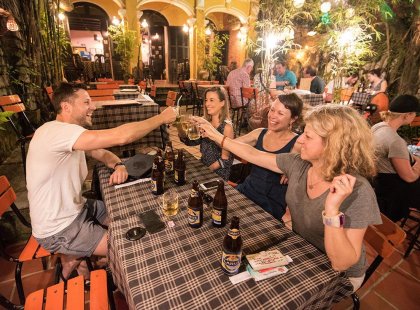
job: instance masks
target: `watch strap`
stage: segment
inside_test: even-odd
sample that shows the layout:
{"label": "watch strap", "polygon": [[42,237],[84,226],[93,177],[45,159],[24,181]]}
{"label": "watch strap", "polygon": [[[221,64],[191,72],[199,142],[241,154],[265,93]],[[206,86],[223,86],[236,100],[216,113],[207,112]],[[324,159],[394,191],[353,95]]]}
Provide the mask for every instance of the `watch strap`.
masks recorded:
{"label": "watch strap", "polygon": [[336,215],[334,216],[328,217],[325,215],[325,211],[322,211],[322,214],[323,224],[329,226],[333,227],[340,228],[344,227],[345,217],[344,213],[340,212]]}
{"label": "watch strap", "polygon": [[114,166],[113,170],[114,168],[114,170],[119,166],[124,166],[126,165],[122,162],[117,162]]}

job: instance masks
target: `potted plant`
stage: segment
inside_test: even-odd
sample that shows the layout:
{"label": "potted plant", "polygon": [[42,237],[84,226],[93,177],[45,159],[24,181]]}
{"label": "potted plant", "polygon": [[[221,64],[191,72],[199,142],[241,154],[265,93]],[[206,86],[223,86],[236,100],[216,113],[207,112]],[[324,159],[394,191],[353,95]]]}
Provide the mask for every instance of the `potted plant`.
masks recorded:
{"label": "potted plant", "polygon": [[122,68],[124,82],[127,83],[130,77],[130,61],[134,54],[136,33],[132,30],[130,30],[124,25],[127,23],[122,23],[117,26],[112,25],[108,27],[108,31],[111,38],[116,45],[115,47],[115,51],[121,58],[121,70]]}
{"label": "potted plant", "polygon": [[208,36],[202,35],[200,39],[200,45],[203,52],[204,58],[202,68],[199,73],[199,77],[204,80],[213,80],[219,65],[222,64],[222,57],[225,43],[228,39],[228,35],[220,35],[215,32],[212,36]]}

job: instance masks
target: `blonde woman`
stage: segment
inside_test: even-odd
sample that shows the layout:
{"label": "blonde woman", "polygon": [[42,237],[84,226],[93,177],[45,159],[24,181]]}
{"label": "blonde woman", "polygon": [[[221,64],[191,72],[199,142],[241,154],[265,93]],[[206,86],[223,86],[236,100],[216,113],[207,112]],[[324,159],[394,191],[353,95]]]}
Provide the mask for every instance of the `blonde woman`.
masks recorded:
{"label": "blonde woman", "polygon": [[[372,127],[373,134],[376,148],[378,174],[375,180],[375,190],[380,210],[392,220],[397,221],[408,214],[409,206],[420,206],[419,198],[420,186],[419,176],[420,172],[420,159],[414,157],[410,158],[406,142],[398,135],[397,131],[401,126],[410,124],[416,116],[416,112],[420,112],[420,106],[419,101],[416,97],[409,95],[402,95],[397,97],[391,102],[389,111],[385,111],[381,112],[381,116],[384,121],[377,124]],[[413,201],[417,196],[417,202]]]}
{"label": "blonde woman", "polygon": [[252,163],[279,173],[285,173],[289,180],[286,196],[286,202],[291,214],[294,231],[326,253],[331,262],[333,269],[346,272],[356,291],[363,281],[365,270],[365,253],[363,245],[363,238],[368,225],[381,223],[381,219],[374,192],[367,179],[375,175],[374,151],[372,134],[367,124],[356,111],[349,107],[334,105],[316,106],[305,119],[306,126],[304,132],[296,142],[301,144],[301,154],[290,153],[274,154],[259,151],[252,147],[223,136],[216,131],[204,119],[194,118],[202,127],[204,135],[215,141],[229,151]]}
{"label": "blonde woman", "polygon": [[[226,91],[221,87],[211,87],[206,90],[204,94],[205,101],[204,104],[204,117],[215,130],[221,134],[232,139],[234,138],[234,133],[232,123],[229,114],[229,104]],[[200,150],[202,155],[201,160],[203,164],[207,166],[225,180],[228,180],[233,160],[233,155],[226,150],[222,150],[215,142],[207,138],[202,138],[200,145]],[[181,140],[190,145],[185,135],[179,127],[178,131]]]}

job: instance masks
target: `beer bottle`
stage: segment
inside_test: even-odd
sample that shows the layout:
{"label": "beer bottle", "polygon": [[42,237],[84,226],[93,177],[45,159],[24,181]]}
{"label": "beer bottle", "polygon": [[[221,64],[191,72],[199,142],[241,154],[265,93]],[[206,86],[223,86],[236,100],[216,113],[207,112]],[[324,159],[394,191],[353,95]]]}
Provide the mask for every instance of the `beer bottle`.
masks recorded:
{"label": "beer bottle", "polygon": [[181,149],[179,149],[177,158],[174,164],[174,180],[177,185],[181,185],[185,184],[185,180],[186,166],[185,162],[183,158],[183,150]]}
{"label": "beer bottle", "polygon": [[222,257],[221,262],[221,267],[224,273],[228,275],[232,275],[237,274],[241,263],[242,249],[242,240],[239,229],[239,219],[237,216],[233,216],[229,230],[223,241]]}
{"label": "beer bottle", "polygon": [[151,180],[152,186],[152,193],[155,195],[159,195],[163,193],[164,191],[164,177],[163,173],[160,168],[160,157],[156,156],[153,163],[152,170]]}
{"label": "beer bottle", "polygon": [[166,175],[173,175],[174,171],[174,153],[172,147],[172,143],[169,141],[166,146],[165,151],[165,171]]}
{"label": "beer bottle", "polygon": [[223,227],[226,225],[227,213],[227,199],[225,194],[224,183],[223,181],[219,180],[218,183],[218,187],[215,196],[214,196],[212,212],[212,222],[213,226],[218,227]]}
{"label": "beer bottle", "polygon": [[203,202],[201,196],[200,194],[199,196],[199,186],[198,181],[194,180],[191,193],[188,201],[188,205],[187,209],[188,213],[188,221],[189,225],[193,228],[198,228],[202,226],[203,222]]}

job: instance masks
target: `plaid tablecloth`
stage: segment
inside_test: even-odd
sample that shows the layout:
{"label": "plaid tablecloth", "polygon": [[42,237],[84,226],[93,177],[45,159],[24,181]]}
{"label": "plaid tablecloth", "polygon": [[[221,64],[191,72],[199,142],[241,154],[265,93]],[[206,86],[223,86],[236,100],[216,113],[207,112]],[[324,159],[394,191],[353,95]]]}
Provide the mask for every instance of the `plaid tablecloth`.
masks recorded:
{"label": "plaid tablecloth", "polygon": [[120,91],[122,89],[134,89],[138,90],[139,89],[138,85],[124,84],[123,84],[119,85],[119,87]]}
{"label": "plaid tablecloth", "polygon": [[351,101],[353,104],[362,105],[366,105],[370,103],[371,102],[372,96],[368,93],[353,92],[352,96],[351,97]]}
{"label": "plaid tablecloth", "polygon": [[315,106],[324,104],[323,94],[306,94],[304,95],[300,95],[300,97],[302,100],[304,104],[308,104],[312,106]]}
{"label": "plaid tablecloth", "polygon": [[116,100],[127,99],[135,99],[139,96],[140,92],[136,91],[128,91],[114,90],[114,96]]}
{"label": "plaid tablecloth", "polygon": [[[287,266],[289,271],[285,274],[258,282],[251,279],[234,286],[220,268],[222,241],[227,232],[229,224],[222,228],[214,228],[211,224],[210,207],[205,207],[204,224],[200,229],[189,228],[187,221],[186,208],[192,180],[202,181],[216,179],[216,175],[212,173],[196,159],[186,155],[188,184],[178,187],[171,181],[167,181],[166,188],[174,188],[179,194],[180,211],[173,219],[175,226],[152,235],[148,234],[138,241],[128,241],[124,234],[131,228],[143,225],[137,214],[153,209],[165,220],[160,208],[161,198],[151,194],[150,183],[142,183],[118,189],[108,186],[110,170],[102,166],[99,171],[102,194],[110,217],[109,234],[109,260],[115,283],[124,294],[131,309],[302,309],[330,308],[331,304],[350,294],[352,287],[348,280],[340,273],[333,271],[327,257],[303,239],[283,226],[271,216],[230,186],[225,186],[228,203],[228,223],[234,214],[240,217],[240,228],[244,244],[243,253],[253,253],[265,246],[271,246],[291,256],[294,262]],[[214,190],[209,193],[214,196]]]}
{"label": "plaid tablecloth", "polygon": [[[113,128],[129,122],[142,121],[159,114],[159,106],[153,102],[144,102],[142,105],[108,106],[96,109],[93,114],[92,119],[92,128],[97,130],[104,129]],[[164,141],[168,141],[168,133],[165,126],[162,126],[162,132],[160,128],[157,128],[141,139],[135,142],[126,145],[109,148],[113,153],[120,154],[124,151],[133,150],[140,147],[149,146],[157,146],[162,148],[162,133]]]}

